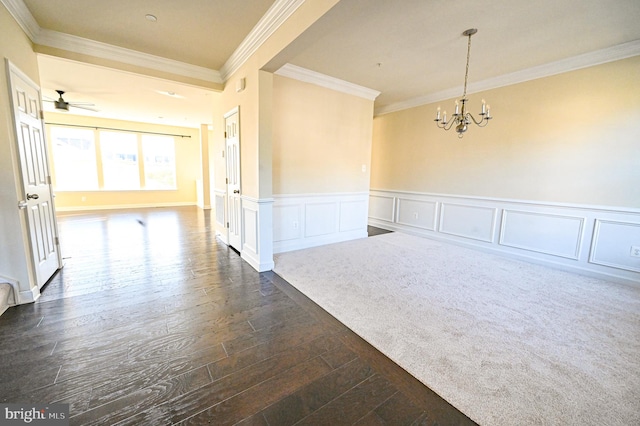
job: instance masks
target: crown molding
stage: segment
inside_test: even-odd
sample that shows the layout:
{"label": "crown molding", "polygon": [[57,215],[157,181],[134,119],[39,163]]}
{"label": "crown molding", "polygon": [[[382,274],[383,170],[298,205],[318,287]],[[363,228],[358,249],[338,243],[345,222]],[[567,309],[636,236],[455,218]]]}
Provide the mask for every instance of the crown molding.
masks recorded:
{"label": "crown molding", "polygon": [[225,81],[244,64],[271,35],[302,5],[307,0],[277,0],[269,9],[220,69],[221,78]]}
{"label": "crown molding", "polygon": [[34,43],[41,29],[39,25],[25,4],[22,0],[0,0],[19,25],[31,40]]}
{"label": "crown molding", "polygon": [[59,32],[41,28],[22,0],[0,0],[34,44],[57,48],[76,53],[88,55],[169,73],[215,83],[223,83],[218,71],[140,52]]}
{"label": "crown molding", "polygon": [[[585,68],[640,55],[640,39],[630,42],[545,64],[469,84],[467,93],[470,94],[533,80]],[[459,86],[439,92],[380,107],[375,109],[375,115],[381,115],[457,97],[462,93],[463,87]]]}
{"label": "crown molding", "polygon": [[369,88],[351,83],[294,65],[290,64],[286,64],[280,68],[274,74],[327,88],[373,101],[380,95],[380,92]]}
{"label": "crown molding", "polygon": [[216,83],[222,83],[219,72],[208,68],[193,65],[112,45],[51,30],[42,29],[35,41],[38,44],[73,52],[116,61],[128,64],[170,73]]}

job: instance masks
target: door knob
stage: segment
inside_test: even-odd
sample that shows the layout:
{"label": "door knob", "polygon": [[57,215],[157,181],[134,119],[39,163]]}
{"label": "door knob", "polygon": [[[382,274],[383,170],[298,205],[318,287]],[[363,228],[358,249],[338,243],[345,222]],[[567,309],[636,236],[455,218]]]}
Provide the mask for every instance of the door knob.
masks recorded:
{"label": "door knob", "polygon": [[238,194],[240,193],[240,190],[234,190],[233,193]]}
{"label": "door knob", "polygon": [[38,199],[39,197],[39,195],[37,194],[28,194],[27,192],[26,196],[27,200],[32,199]]}

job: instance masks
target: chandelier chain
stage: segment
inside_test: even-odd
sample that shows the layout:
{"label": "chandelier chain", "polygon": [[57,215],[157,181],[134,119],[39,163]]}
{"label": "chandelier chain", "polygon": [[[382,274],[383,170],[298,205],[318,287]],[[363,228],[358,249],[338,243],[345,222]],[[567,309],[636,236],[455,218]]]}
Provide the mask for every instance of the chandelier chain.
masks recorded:
{"label": "chandelier chain", "polygon": [[470,56],[471,36],[473,34],[469,34],[468,37],[468,46],[465,75],[464,88],[462,99],[466,99],[467,86],[469,69]]}

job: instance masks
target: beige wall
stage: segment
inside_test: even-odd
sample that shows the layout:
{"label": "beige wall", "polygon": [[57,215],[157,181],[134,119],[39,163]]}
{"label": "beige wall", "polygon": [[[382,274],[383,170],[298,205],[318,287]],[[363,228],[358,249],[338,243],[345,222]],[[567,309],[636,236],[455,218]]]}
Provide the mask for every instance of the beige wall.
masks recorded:
{"label": "beige wall", "polygon": [[274,76],[273,112],[273,186],[275,194],[367,192],[369,188],[369,171],[370,167],[373,108],[373,101],[284,77]]}
{"label": "beige wall", "polygon": [[[176,138],[175,142],[176,156],[176,172],[177,190],[149,191],[144,190],[136,191],[56,191],[56,209],[61,210],[94,209],[101,208],[146,206],[157,205],[195,205],[197,201],[196,186],[196,180],[202,179],[202,171],[200,141],[200,130],[196,129],[170,126],[162,126],[158,125],[71,115],[60,113],[46,113],[45,122],[51,123],[83,125],[139,131],[186,135],[192,136],[188,138]],[[49,129],[47,125],[47,134]]]}
{"label": "beige wall", "polygon": [[640,72],[640,56],[472,95],[469,102],[472,112],[479,109],[482,97],[490,104],[494,119],[487,128],[470,127],[463,139],[458,139],[454,131],[445,132],[436,128],[433,120],[437,105],[452,112],[453,100],[423,106],[375,117],[374,122],[371,188],[553,202],[639,208],[640,204]]}
{"label": "beige wall", "polygon": [[8,59],[34,82],[39,83],[38,66],[31,42],[11,16],[4,5],[0,4],[0,30],[2,34],[0,38],[0,90],[0,269],[0,275],[20,282],[22,291],[29,290],[29,282],[35,282],[35,276],[31,276],[27,261],[30,256],[28,247],[24,244],[29,240],[26,234],[25,216],[17,207],[17,203],[23,197],[21,183],[17,180],[18,166],[17,148],[14,132],[14,126],[11,108],[6,68],[4,60]]}
{"label": "beige wall", "polygon": [[[258,199],[266,199],[272,197],[272,159],[271,154],[272,146],[271,135],[272,125],[271,120],[273,84],[273,75],[261,69],[297,37],[336,4],[339,0],[319,0],[301,4],[296,10],[258,49],[245,63],[228,78],[222,93],[220,112],[223,114],[238,106],[240,110],[241,186],[243,195]],[[220,173],[215,173],[215,190],[222,191],[226,189],[224,178]],[[224,138],[216,134],[214,138],[214,152],[224,151]],[[241,78],[245,78],[246,89],[236,93],[236,82]],[[216,223],[216,231],[226,235],[226,229]],[[216,164],[224,164],[223,158],[217,157]],[[218,119],[214,116],[214,123]]]}

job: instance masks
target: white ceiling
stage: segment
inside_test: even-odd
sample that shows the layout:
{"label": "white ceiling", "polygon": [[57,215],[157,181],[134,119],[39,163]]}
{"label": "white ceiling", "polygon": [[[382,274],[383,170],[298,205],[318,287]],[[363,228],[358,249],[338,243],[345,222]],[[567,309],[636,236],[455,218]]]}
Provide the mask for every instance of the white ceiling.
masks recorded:
{"label": "white ceiling", "polygon": [[[464,75],[467,41],[460,33],[469,28],[478,28],[478,33],[471,38],[470,90],[486,88],[506,75],[533,76],[531,69],[563,70],[548,64],[562,64],[570,68],[608,59],[640,54],[640,0],[495,0],[482,2],[467,0],[341,0],[335,7],[268,64],[267,69],[274,71],[284,64],[289,63],[382,92],[376,100],[376,110],[392,109],[434,96],[461,91]],[[242,40],[274,1],[270,0],[192,0],[185,2],[166,0],[110,0],[108,9],[98,0],[24,0],[40,27],[217,70],[223,67]],[[155,123],[159,115],[172,122],[207,123],[197,112],[218,95],[214,92],[51,58],[41,57],[41,82],[46,95],[52,97],[55,89],[67,90],[66,101],[92,101],[103,114],[125,112],[128,116]],[[180,100],[157,94],[158,89],[186,95]],[[146,12],[158,16],[158,22],[152,23],[143,19]],[[570,62],[581,55],[588,59]]]}

